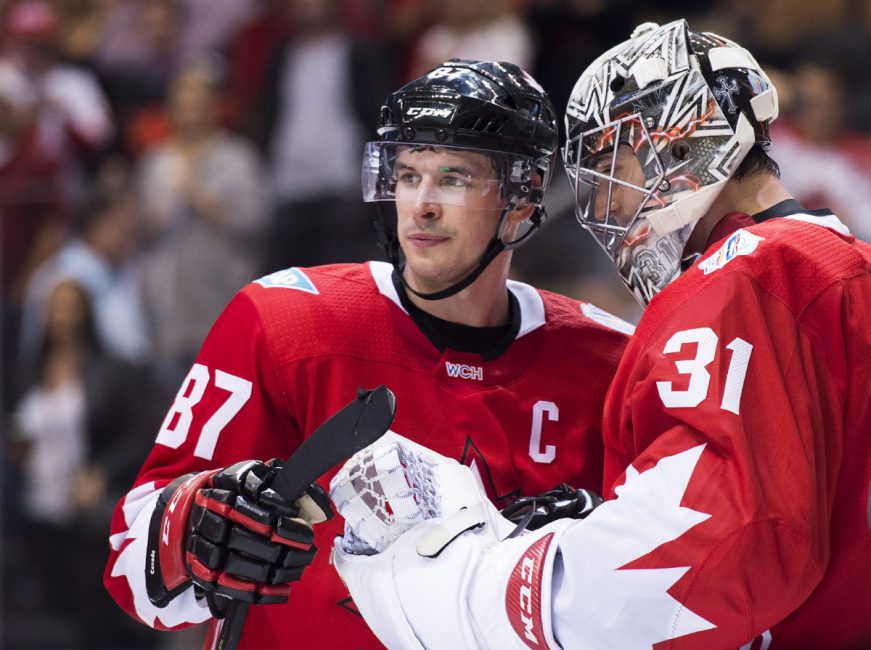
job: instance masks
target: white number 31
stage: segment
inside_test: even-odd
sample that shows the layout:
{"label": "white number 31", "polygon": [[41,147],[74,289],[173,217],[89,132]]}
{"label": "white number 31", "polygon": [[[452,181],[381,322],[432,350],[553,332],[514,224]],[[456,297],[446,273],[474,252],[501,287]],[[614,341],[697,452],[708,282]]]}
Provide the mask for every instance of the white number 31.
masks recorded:
{"label": "white number 31", "polygon": [[[208,368],[201,364],[194,364],[181,386],[173,404],[166,416],[155,442],[176,449],[186,440],[193,419],[193,407],[201,401],[210,381],[210,373]],[[224,428],[240,410],[250,397],[252,389],[252,382],[216,369],[214,381],[216,387],[229,392],[229,396],[224,402],[204,424],[193,453],[198,457],[211,460],[220,434]]]}
{"label": "white number 31", "polygon": [[[706,367],[715,359],[719,337],[709,328],[697,328],[677,332],[666,342],[663,352],[667,354],[679,352],[684,344],[698,344],[695,358],[676,361],[675,365],[680,375],[689,375],[688,387],[683,390],[675,390],[671,381],[656,381],[658,391],[664,405],[669,408],[698,406],[707,396],[711,377]],[[727,373],[721,405],[722,409],[739,414],[740,400],[753,347],[750,343],[740,338],[735,338],[725,347],[732,352]]]}

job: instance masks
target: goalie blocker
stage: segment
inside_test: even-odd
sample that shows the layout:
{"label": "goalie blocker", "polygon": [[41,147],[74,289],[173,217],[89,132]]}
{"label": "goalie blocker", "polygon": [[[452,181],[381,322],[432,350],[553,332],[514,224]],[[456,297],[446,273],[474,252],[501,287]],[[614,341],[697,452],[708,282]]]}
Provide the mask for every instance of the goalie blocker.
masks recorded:
{"label": "goalie blocker", "polygon": [[327,495],[314,483],[296,503],[289,503],[271,488],[271,483],[281,466],[281,461],[275,459],[266,463],[254,460],[237,463],[229,467],[180,477],[163,490],[151,519],[148,538],[146,581],[149,599],[158,607],[163,607],[193,583],[199,597],[204,598],[215,617],[222,618],[233,599],[256,604],[284,603],[288,599],[291,582],[298,580],[315,555],[313,525],[332,517]]}

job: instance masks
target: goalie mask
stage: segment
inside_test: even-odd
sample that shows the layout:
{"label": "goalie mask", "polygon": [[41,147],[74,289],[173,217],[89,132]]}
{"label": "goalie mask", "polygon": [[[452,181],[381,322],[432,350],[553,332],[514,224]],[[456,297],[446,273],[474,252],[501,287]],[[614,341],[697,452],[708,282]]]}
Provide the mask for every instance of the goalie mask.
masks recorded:
{"label": "goalie mask", "polygon": [[683,19],[663,26],[647,23],[638,27],[629,40],[605,53],[586,69],[575,85],[566,112],[567,140],[563,154],[566,171],[575,193],[577,219],[615,262],[621,278],[642,306],[680,274],[684,248],[696,223],[707,211],[754,144],[769,145],[768,126],[778,113],[776,90],[750,53],[736,44],[714,34],[692,32]]}
{"label": "goalie mask", "polygon": [[[483,251],[475,268],[463,279],[440,292],[425,294],[406,288],[422,298],[435,300],[454,295],[471,284],[500,252],[522,245],[540,226],[546,215],[543,204],[557,155],[558,135],[555,111],[543,89],[524,71],[511,63],[450,60],[393,93],[382,108],[379,131],[382,140],[366,143],[363,160],[362,183],[364,202],[386,202],[417,201],[464,206],[482,203],[482,199],[494,198],[500,214],[492,239]],[[391,212],[379,209],[379,236],[391,263],[401,271],[402,265],[399,242]],[[532,205],[533,210],[517,231],[507,234],[506,217],[512,210]],[[417,173],[422,152],[432,152],[445,161],[424,174]]]}

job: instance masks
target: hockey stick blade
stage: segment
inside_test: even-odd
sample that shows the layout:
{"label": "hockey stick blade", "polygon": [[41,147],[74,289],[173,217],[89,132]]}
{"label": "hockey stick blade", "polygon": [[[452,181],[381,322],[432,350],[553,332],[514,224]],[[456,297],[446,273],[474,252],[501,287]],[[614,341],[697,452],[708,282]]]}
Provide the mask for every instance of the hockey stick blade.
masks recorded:
{"label": "hockey stick blade", "polygon": [[291,503],[300,497],[308,486],[336,465],[350,458],[353,454],[377,440],[390,428],[395,412],[395,396],[386,386],[382,385],[377,388],[367,391],[360,389],[357,398],[337,412],[313,432],[287,460],[273,480],[271,487]]}
{"label": "hockey stick blade", "polygon": [[[388,431],[395,415],[395,396],[384,384],[372,390],[358,389],[357,397],[323,423],[293,452],[273,479],[271,487],[289,502],[293,502],[303,495],[308,486],[336,465],[348,459],[358,451],[374,442]],[[243,601],[235,601],[230,604],[222,625],[216,650],[237,650],[242,633],[249,604]]]}

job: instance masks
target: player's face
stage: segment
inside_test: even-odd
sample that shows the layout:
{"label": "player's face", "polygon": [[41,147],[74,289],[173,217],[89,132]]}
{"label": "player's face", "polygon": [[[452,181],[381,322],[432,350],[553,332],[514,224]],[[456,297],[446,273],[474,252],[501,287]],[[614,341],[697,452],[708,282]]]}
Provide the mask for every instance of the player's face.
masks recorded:
{"label": "player's face", "polygon": [[614,178],[617,182],[602,182],[596,191],[594,202],[594,218],[601,222],[611,221],[625,227],[630,224],[646,194],[638,189],[645,187],[645,177],[641,164],[630,146],[623,144],[616,149],[594,157],[588,165],[592,171]]}
{"label": "player's face", "polygon": [[406,258],[406,279],[418,291],[436,291],[462,280],[476,266],[495,231],[500,214],[505,205],[492,161],[487,155],[453,149],[427,148],[408,148],[398,152],[395,168],[396,186],[396,202],[399,240]]}

